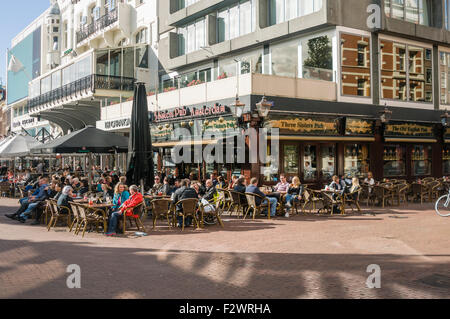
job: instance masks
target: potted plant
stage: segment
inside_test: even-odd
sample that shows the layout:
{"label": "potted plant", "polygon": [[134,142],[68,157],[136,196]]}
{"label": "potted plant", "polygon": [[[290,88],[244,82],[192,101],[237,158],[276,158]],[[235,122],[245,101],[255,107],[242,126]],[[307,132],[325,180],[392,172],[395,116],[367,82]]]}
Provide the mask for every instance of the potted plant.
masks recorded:
{"label": "potted plant", "polygon": [[225,72],[224,72],[218,76],[217,79],[218,80],[224,79],[228,77],[227,73]]}

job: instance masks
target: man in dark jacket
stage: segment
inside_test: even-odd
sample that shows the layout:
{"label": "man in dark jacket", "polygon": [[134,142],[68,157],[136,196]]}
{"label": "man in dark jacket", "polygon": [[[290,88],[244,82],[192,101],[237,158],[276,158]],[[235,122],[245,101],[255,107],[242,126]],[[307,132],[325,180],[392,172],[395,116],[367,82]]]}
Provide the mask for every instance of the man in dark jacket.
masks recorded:
{"label": "man in dark jacket", "polygon": [[247,206],[247,200],[245,195],[246,189],[245,182],[245,178],[238,178],[236,184],[233,189],[234,191],[241,194],[240,197],[241,205],[243,206]]}
{"label": "man in dark jacket", "polygon": [[203,199],[204,199],[209,202],[214,199],[214,195],[215,196],[217,192],[216,188],[213,184],[213,181],[211,180],[207,180],[206,183],[206,188],[205,193],[203,197]]}
{"label": "man in dark jacket", "polygon": [[257,206],[269,203],[271,217],[275,217],[276,213],[277,203],[277,199],[273,197],[267,197],[264,193],[259,190],[258,185],[258,179],[256,178],[252,178],[250,183],[252,183],[247,187],[246,192],[249,193],[253,193],[262,197],[262,199],[259,197],[255,196],[255,202]]}
{"label": "man in dark jacket", "polygon": [[[172,202],[175,204],[184,199],[188,199],[193,198],[198,199],[198,195],[195,189],[191,188],[190,185],[190,180],[186,179],[185,179],[181,181],[181,187],[175,191],[175,192],[172,196]],[[185,226],[190,226],[192,222],[192,218],[188,216],[185,220]],[[182,224],[183,220],[181,216],[177,216],[178,224],[179,227],[182,227]],[[177,212],[182,212],[182,206],[180,203],[176,208]]]}
{"label": "man in dark jacket", "polygon": [[[32,195],[33,196],[23,198],[19,201],[21,206],[16,213],[12,214],[6,214],[5,216],[9,218],[19,220],[20,215],[29,209],[29,211],[33,211],[33,209],[37,206],[38,202],[46,199],[48,188],[48,178],[40,178],[38,186]],[[23,218],[20,222],[24,222]]]}
{"label": "man in dark jacket", "polygon": [[49,195],[48,192],[49,191],[48,178],[44,177],[46,178],[42,178],[39,184],[40,185],[38,194],[35,196],[30,200],[28,200],[28,206],[24,212],[20,214],[18,219],[21,223],[25,223],[27,219],[28,219],[41,203],[47,199]]}

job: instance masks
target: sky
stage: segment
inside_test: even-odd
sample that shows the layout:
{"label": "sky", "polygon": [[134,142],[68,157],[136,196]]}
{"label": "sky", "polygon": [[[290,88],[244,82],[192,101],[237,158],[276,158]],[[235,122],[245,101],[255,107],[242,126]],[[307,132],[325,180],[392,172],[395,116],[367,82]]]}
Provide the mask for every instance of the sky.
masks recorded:
{"label": "sky", "polygon": [[41,14],[50,6],[50,0],[24,0],[20,1],[8,0],[0,0],[0,74],[1,82],[6,86],[6,55],[7,49],[11,47],[11,40],[28,25]]}

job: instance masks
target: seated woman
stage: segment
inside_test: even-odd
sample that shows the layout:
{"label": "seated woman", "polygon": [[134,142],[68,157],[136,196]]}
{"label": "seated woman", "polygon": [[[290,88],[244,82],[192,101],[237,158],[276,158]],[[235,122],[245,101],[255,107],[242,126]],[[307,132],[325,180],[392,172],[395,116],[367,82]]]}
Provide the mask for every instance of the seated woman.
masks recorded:
{"label": "seated woman", "polygon": [[357,193],[361,188],[360,184],[359,183],[359,179],[355,177],[352,180],[352,185],[349,190],[349,191],[351,195],[353,200],[357,200],[358,195]]}
{"label": "seated woman", "polygon": [[111,208],[113,212],[118,211],[122,205],[124,203],[129,199],[130,195],[130,194],[126,185],[121,183],[118,183],[115,188],[114,192],[113,203],[113,207]]}
{"label": "seated woman", "polygon": [[125,214],[128,216],[133,216],[133,209],[137,206],[142,203],[144,199],[142,194],[138,192],[138,188],[135,184],[130,187],[130,193],[131,195],[128,200],[125,201],[117,211],[112,213],[111,216],[108,227],[107,236],[115,236],[117,231],[116,229],[118,224],[118,220]]}
{"label": "seated woman", "polygon": [[285,197],[285,199],[287,210],[287,214],[289,214],[289,211],[294,201],[298,202],[302,199],[304,188],[304,187],[301,183],[299,177],[295,176],[292,180],[292,184],[290,184],[287,193]]}
{"label": "seated woman", "polygon": [[65,186],[61,194],[58,198],[58,199],[57,203],[58,207],[64,206],[69,208],[69,202],[73,201],[73,196],[72,187],[70,186]]}

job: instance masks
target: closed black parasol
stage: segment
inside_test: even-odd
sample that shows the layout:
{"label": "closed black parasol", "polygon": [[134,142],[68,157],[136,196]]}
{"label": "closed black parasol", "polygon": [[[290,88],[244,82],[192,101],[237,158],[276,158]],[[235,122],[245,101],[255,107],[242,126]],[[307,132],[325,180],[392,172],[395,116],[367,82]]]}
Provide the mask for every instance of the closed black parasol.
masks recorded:
{"label": "closed black parasol", "polygon": [[146,91],[144,83],[136,83],[132,110],[130,136],[128,151],[128,161],[127,182],[130,186],[131,184],[140,185],[145,184],[146,186],[153,187],[154,183],[154,175],[153,156],[151,138],[149,123],[149,116]]}

